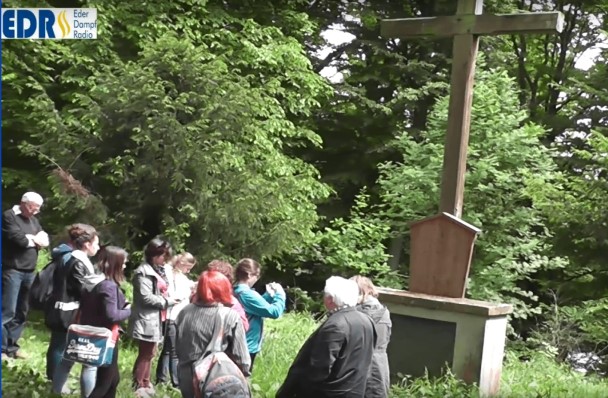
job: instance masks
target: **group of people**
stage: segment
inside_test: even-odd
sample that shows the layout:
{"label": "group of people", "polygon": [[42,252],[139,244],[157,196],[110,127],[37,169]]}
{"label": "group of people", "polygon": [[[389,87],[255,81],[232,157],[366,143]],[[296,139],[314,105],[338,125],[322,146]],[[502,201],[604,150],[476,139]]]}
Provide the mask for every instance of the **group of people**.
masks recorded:
{"label": "group of people", "polygon": [[[252,374],[256,357],[262,349],[264,318],[279,318],[285,310],[286,295],[280,284],[267,284],[265,293],[260,295],[254,287],[261,275],[261,265],[253,259],[243,258],[234,267],[226,261],[212,260],[195,282],[187,276],[198,263],[193,255],[186,252],[173,255],[170,243],[162,238],[154,238],[145,246],[143,262],[132,272],[133,302],[128,302],[121,287],[128,256],[124,249],[114,246],[100,247],[98,231],[88,224],[72,224],[67,229],[67,242],[54,248],[50,254],[58,265],[53,275],[52,297],[44,307],[45,324],[51,332],[47,356],[46,374],[56,395],[68,393],[66,383],[74,363],[64,358],[68,328],[72,323],[111,329],[128,320],[127,334],[136,342],[138,353],[132,371],[133,390],[137,397],[153,396],[152,364],[161,343],[155,375],[155,383],[170,383],[181,391],[183,398],[196,397],[193,364],[211,352],[218,320],[222,322],[221,348],[247,378]],[[324,302],[329,314],[326,321],[310,336],[298,353],[277,396],[281,398],[302,397],[388,397],[389,373],[386,349],[390,338],[391,324],[389,311],[377,300],[378,293],[369,278],[357,276],[350,279],[334,276],[325,281]],[[2,360],[25,357],[18,344],[28,312],[28,294],[34,278],[38,250],[49,246],[49,240],[35,216],[43,204],[42,196],[28,191],[19,205],[3,212],[2,289]],[[119,348],[116,344],[110,366],[96,367],[82,365],[80,377],[81,397],[115,397],[120,377],[118,366]]]}

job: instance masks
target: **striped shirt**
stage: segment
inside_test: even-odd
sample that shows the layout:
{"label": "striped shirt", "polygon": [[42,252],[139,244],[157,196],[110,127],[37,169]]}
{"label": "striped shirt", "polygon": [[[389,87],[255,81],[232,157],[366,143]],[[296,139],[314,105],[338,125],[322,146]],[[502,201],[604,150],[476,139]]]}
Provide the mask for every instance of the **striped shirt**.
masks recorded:
{"label": "striped shirt", "polygon": [[218,310],[225,312],[224,336],[222,342],[222,349],[235,363],[243,372],[245,376],[249,375],[250,359],[243,325],[238,313],[233,309],[219,305],[188,304],[179,314],[176,321],[177,334],[176,341],[176,351],[180,366],[195,362],[211,350],[211,340],[214,334],[215,318],[218,314]]}

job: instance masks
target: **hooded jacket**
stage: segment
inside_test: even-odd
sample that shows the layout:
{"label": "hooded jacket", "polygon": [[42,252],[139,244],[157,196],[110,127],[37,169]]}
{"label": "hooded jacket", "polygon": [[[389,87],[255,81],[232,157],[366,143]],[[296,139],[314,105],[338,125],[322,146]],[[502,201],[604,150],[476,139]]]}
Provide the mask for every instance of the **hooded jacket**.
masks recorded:
{"label": "hooded jacket", "polygon": [[54,262],[55,261],[61,257],[63,256],[62,261],[63,264],[67,263],[70,259],[72,256],[72,252],[74,249],[70,246],[66,244],[60,244],[60,245],[52,249],[51,254],[51,258]]}
{"label": "hooded jacket", "polygon": [[[95,276],[95,269],[86,254],[80,250],[73,250],[67,245],[63,244],[52,250],[52,256],[64,256],[63,261],[53,275],[53,291],[52,296],[45,309],[45,323],[52,331],[67,331],[67,329],[76,319],[76,315],[80,305],[81,292],[86,283],[93,283],[93,281],[86,281],[91,278],[99,277],[99,275]],[[97,283],[103,279],[102,275]],[[68,251],[71,251],[71,255],[68,255]]]}
{"label": "hooded jacket", "polygon": [[380,303],[375,297],[368,297],[364,302],[357,306],[357,309],[371,317],[374,323],[377,334],[377,341],[374,350],[366,386],[365,398],[384,398],[388,397],[390,388],[390,377],[388,357],[386,351],[390,340],[392,324],[390,317],[390,313],[387,308]]}
{"label": "hooded jacket", "polygon": [[175,303],[174,299],[164,297],[159,288],[156,273],[151,265],[144,263],[134,271],[133,280],[133,304],[131,314],[128,325],[128,334],[134,339],[157,343],[162,342],[164,337],[162,331],[162,318],[161,311],[165,310]]}
{"label": "hooded jacket", "polygon": [[115,281],[106,279],[103,274],[97,274],[88,276],[82,293],[81,306],[80,324],[106,328],[111,329],[114,325],[119,323],[128,319],[131,313],[131,309],[125,309],[127,302],[123,292]]}

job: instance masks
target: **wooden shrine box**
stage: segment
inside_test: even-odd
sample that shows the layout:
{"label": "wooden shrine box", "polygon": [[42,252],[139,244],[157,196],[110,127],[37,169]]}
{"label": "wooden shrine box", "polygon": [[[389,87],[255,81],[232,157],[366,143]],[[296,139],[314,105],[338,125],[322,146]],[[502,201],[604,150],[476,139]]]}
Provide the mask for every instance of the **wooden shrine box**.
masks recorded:
{"label": "wooden shrine box", "polygon": [[454,298],[464,298],[475,239],[481,230],[445,212],[411,224],[411,246],[409,288],[409,292]]}

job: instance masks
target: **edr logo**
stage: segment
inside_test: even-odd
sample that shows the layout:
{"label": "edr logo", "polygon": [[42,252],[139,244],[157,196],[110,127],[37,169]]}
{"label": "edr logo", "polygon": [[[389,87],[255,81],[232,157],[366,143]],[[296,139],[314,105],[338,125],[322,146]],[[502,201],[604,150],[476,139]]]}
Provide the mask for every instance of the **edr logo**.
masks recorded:
{"label": "edr logo", "polygon": [[38,11],[38,18],[30,9],[7,9],[2,11],[2,37],[8,39],[23,39],[32,38],[38,30],[38,38],[48,38],[55,39],[55,34],[53,28],[55,21],[55,15],[52,10],[47,10],[43,9]]}
{"label": "edr logo", "polygon": [[97,14],[96,9],[30,9],[22,8],[4,9],[3,7],[0,20],[1,28],[0,28],[2,39],[95,39],[97,36]]}

